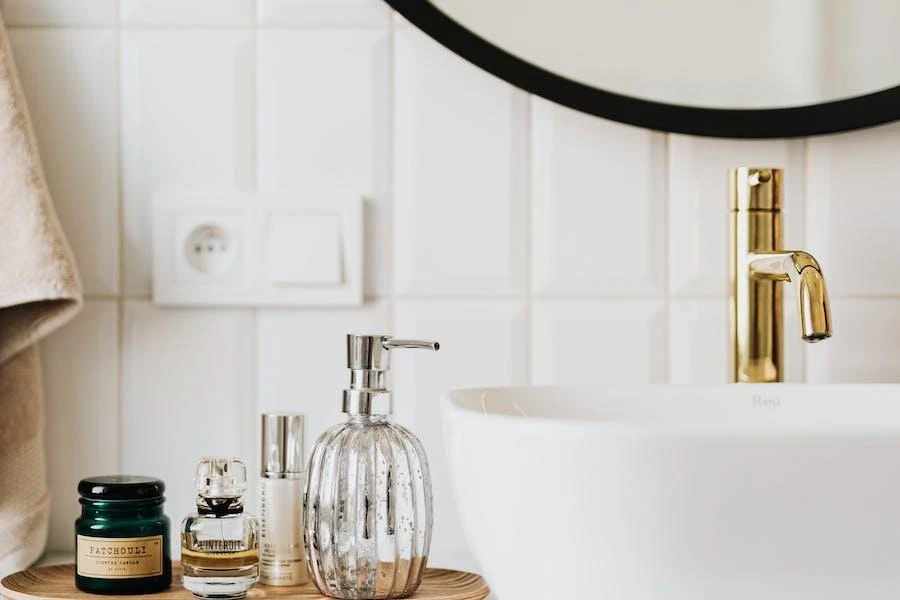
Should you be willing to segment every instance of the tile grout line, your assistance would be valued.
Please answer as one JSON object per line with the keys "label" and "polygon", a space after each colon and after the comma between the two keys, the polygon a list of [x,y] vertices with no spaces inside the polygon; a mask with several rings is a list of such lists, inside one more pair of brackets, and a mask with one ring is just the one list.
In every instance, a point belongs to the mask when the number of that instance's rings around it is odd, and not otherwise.
{"label": "tile grout line", "polygon": [[534,196],[533,175],[534,171],[533,148],[533,94],[526,94],[525,118],[524,165],[525,169],[524,178],[524,192],[527,215],[525,223],[526,257],[526,283],[527,297],[525,306],[526,318],[526,378],[525,383],[530,386],[535,379],[533,371],[535,346],[534,339],[534,278],[533,272],[535,259],[534,230]]}
{"label": "tile grout line", "polygon": [[259,59],[259,38],[256,25],[249,28],[250,41],[249,77],[250,81],[248,102],[250,114],[249,138],[248,142],[250,157],[249,173],[248,173],[250,188],[254,193],[258,193],[259,187],[259,127],[260,113],[258,109],[259,101],[258,97],[260,84],[258,63]]}
{"label": "tile grout line", "polygon": [[663,223],[662,232],[662,247],[663,251],[662,272],[663,288],[662,292],[663,308],[663,318],[664,324],[663,328],[664,344],[662,372],[664,375],[661,380],[665,383],[671,383],[672,377],[671,343],[672,313],[670,286],[671,264],[670,240],[671,236],[669,215],[672,200],[671,195],[670,175],[671,163],[671,134],[665,133],[663,140],[663,167],[662,171],[663,187],[662,219]]}
{"label": "tile grout line", "polygon": [[126,245],[125,236],[124,167],[123,163],[124,135],[124,63],[123,30],[117,25],[120,19],[118,2],[116,8],[116,37],[117,49],[116,53],[117,95],[117,149],[116,153],[117,165],[117,207],[118,249],[118,284],[116,297],[117,309],[117,409],[117,459],[116,469],[120,474],[123,470],[124,456],[123,440],[125,393],[125,367],[124,363],[125,349],[125,307]]}
{"label": "tile grout line", "polygon": [[[250,315],[250,327],[248,344],[250,352],[250,368],[248,373],[247,392],[250,397],[249,408],[250,426],[246,427],[245,439],[242,441],[248,444],[246,450],[248,463],[253,464],[251,481],[256,481],[259,474],[256,468],[262,458],[255,453],[260,449],[259,426],[261,410],[261,404],[259,391],[260,371],[260,345],[259,340],[260,310],[251,308]],[[258,504],[258,485],[254,485],[250,496]],[[237,416],[240,422],[242,411],[239,410]]]}
{"label": "tile grout line", "polygon": [[368,23],[314,22],[306,23],[266,24],[253,20],[246,23],[238,24],[212,24],[207,22],[187,23],[122,24],[110,23],[58,24],[7,24],[8,30],[118,30],[122,31],[161,30],[165,31],[172,30],[232,31],[253,28],[261,30],[287,31],[332,30],[355,30],[376,31],[385,29],[384,23]]}
{"label": "tile grout line", "polygon": [[[254,193],[259,193],[259,128],[260,124],[259,97],[260,80],[259,67],[259,28],[258,1],[252,0],[252,27],[250,31],[251,38],[250,79],[251,83],[249,100],[251,117],[250,138],[249,142],[251,158],[250,173],[250,186]],[[250,327],[248,343],[251,355],[248,386],[250,417],[250,425],[247,429],[245,442],[248,443],[248,460],[254,464],[259,464],[256,454],[260,434],[256,425],[261,409],[261,401],[259,392],[260,370],[260,345],[259,341],[260,307],[250,307]],[[258,485],[255,485],[249,496],[258,503]],[[258,475],[254,467],[253,472]]]}
{"label": "tile grout line", "polygon": [[395,170],[397,162],[395,153],[396,77],[396,52],[395,21],[392,9],[388,16],[388,57],[387,114],[386,135],[388,136],[386,154],[389,163],[387,167],[387,201],[390,217],[387,222],[388,238],[390,245],[386,260],[388,273],[388,281],[389,291],[387,298],[389,305],[387,313],[387,329],[391,334],[406,335],[406,333],[393,331],[396,325],[396,279],[395,275],[396,249],[395,233],[396,228],[395,189]]}
{"label": "tile grout line", "polygon": [[[382,301],[452,301],[456,300],[471,301],[504,301],[513,300],[526,301],[530,300],[545,301],[597,302],[648,300],[660,300],[664,297],[659,294],[588,294],[584,295],[570,294],[433,294],[365,294],[365,302]],[[84,293],[84,299],[90,301],[115,301],[119,299],[138,301],[152,301],[152,295],[148,293],[107,294],[103,293]],[[829,294],[830,298],[846,300],[895,301],[900,300],[900,295],[844,293]],[[667,296],[670,302],[717,300],[727,301],[728,296],[724,294],[676,294]],[[282,306],[275,305],[259,307],[269,310],[345,310],[352,310],[353,306],[304,306],[288,305]],[[230,308],[252,308],[245,305],[224,305],[218,306],[178,304],[182,308],[197,308],[202,307],[214,310],[224,310]]]}

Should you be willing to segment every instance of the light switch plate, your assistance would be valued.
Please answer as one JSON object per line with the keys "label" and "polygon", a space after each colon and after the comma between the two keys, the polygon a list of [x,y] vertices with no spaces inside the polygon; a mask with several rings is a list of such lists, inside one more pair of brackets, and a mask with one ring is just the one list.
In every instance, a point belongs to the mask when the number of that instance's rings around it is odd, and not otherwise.
{"label": "light switch plate", "polygon": [[350,306],[363,304],[363,203],[361,198],[332,198],[228,193],[186,194],[160,194],[153,198],[153,299],[157,304],[176,306]]}
{"label": "light switch plate", "polygon": [[[343,282],[340,224],[340,216],[333,213],[297,212],[269,213],[266,223],[266,250],[264,258],[269,282],[278,285],[337,285]],[[297,258],[314,256],[317,260],[302,260]]]}

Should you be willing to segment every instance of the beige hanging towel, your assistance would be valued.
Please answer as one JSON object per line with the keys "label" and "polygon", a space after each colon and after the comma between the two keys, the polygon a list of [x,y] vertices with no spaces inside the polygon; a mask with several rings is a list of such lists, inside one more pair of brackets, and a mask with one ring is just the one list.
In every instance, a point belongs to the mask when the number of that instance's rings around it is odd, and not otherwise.
{"label": "beige hanging towel", "polygon": [[43,172],[30,118],[15,67],[5,26],[0,16],[0,576],[24,568],[39,558],[45,547],[49,517],[49,498],[46,479],[43,434],[43,404],[39,355],[35,344],[42,338],[71,319],[81,306],[81,287],[73,257],[53,208]]}

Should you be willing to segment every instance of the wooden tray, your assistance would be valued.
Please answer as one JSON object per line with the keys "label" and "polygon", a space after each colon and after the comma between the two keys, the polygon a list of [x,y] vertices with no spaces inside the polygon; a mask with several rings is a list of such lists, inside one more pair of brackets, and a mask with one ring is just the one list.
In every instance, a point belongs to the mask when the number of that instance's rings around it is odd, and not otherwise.
{"label": "wooden tray", "polygon": [[[180,582],[180,564],[173,560],[173,584],[168,590],[156,594],[120,596],[88,594],[77,590],[74,585],[75,564],[49,566],[20,572],[7,576],[0,581],[0,594],[9,600],[57,600],[61,599],[96,600],[193,600],[192,594],[184,589]],[[419,600],[483,600],[491,592],[482,576],[466,572],[428,568],[419,589],[411,598]],[[312,583],[294,587],[274,587],[257,585],[248,593],[247,598],[253,600],[292,597],[307,600],[323,600],[327,598],[319,593]]]}

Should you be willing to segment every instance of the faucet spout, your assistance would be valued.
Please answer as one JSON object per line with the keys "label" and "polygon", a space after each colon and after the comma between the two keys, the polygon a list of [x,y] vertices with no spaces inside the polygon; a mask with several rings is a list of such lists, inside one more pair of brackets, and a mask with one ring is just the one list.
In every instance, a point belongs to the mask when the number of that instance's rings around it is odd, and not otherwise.
{"label": "faucet spout", "polygon": [[779,251],[767,253],[754,252],[748,255],[748,271],[751,278],[792,282],[796,293],[803,341],[815,343],[831,336],[830,309],[826,283],[819,264],[813,256],[803,251]]}
{"label": "faucet spout", "polygon": [[803,338],[807,343],[815,343],[831,337],[830,309],[827,288],[821,270],[811,267],[807,267],[800,272],[800,280],[797,287],[800,319]]}

